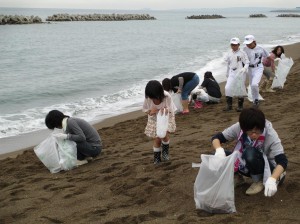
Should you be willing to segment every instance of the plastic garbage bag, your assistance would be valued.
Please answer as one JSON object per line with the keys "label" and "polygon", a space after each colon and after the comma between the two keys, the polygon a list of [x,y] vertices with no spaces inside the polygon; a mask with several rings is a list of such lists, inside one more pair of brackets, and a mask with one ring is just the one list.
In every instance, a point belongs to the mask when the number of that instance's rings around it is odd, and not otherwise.
{"label": "plastic garbage bag", "polygon": [[34,146],[34,151],[37,156],[44,165],[48,168],[51,173],[56,173],[60,171],[61,170],[61,166],[59,158],[59,156],[57,148],[56,139],[51,135],[50,135],[43,141],[38,145],[35,148]]}
{"label": "plastic garbage bag", "polygon": [[175,112],[175,113],[179,113],[183,111],[182,101],[181,94],[179,93],[174,93],[170,95],[172,96],[171,97],[173,101],[173,102],[175,105],[177,109]]}
{"label": "plastic garbage bag", "polygon": [[[251,102],[253,102],[252,95],[252,93],[250,85],[247,87],[248,93],[248,100]],[[264,99],[259,93],[259,101],[265,100]]]}
{"label": "plastic garbage bag", "polygon": [[282,54],[281,59],[278,63],[278,66],[276,67],[275,76],[273,80],[271,88],[283,88],[285,81],[286,83],[286,78],[290,70],[294,63],[292,59],[293,58],[287,58],[283,55]]}
{"label": "plastic garbage bag", "polygon": [[54,129],[54,131],[42,142],[38,146],[34,147],[34,152],[44,165],[48,168],[51,173],[56,173],[62,170],[69,170],[77,166],[77,150],[76,143],[72,141],[66,140],[61,140],[54,137],[53,134],[57,133],[61,133],[62,131],[58,129]]}
{"label": "plastic garbage bag", "polygon": [[57,143],[60,160],[59,161],[62,170],[69,170],[77,166],[77,147],[75,142],[74,141],[66,140],[56,139]]}
{"label": "plastic garbage bag", "polygon": [[205,90],[203,89],[201,89],[197,87],[197,88],[192,91],[191,94],[191,95],[196,94],[197,96],[197,100],[204,102],[208,102],[210,99],[209,100],[209,96]]}
{"label": "plastic garbage bag", "polygon": [[157,115],[157,120],[156,131],[157,137],[162,138],[164,138],[166,136],[168,128],[169,118],[169,113],[166,113],[166,109],[164,108],[163,110],[158,112]]}
{"label": "plastic garbage bag", "polygon": [[237,152],[233,152],[231,155],[224,158],[222,158],[212,155],[206,155],[202,154],[201,157],[202,162],[201,162],[199,171],[194,184],[194,199],[196,204],[196,208],[204,210],[211,213],[231,213],[236,212],[235,204],[234,199],[234,163],[237,156]]}
{"label": "plastic garbage bag", "polygon": [[245,83],[246,77],[246,73],[239,70],[240,71],[236,72],[234,80],[232,84],[232,90],[231,88],[232,96],[235,97],[243,97],[247,96],[247,93]]}

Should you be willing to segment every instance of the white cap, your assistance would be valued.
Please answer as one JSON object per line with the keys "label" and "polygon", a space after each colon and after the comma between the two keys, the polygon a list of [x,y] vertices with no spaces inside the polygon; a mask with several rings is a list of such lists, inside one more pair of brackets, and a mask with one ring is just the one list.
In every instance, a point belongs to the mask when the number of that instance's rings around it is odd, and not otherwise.
{"label": "white cap", "polygon": [[231,37],[230,44],[240,44],[240,42],[239,38],[235,37],[233,37],[232,39]]}
{"label": "white cap", "polygon": [[251,44],[254,40],[255,42],[255,37],[252,35],[248,35],[244,37],[246,38],[245,39],[244,44]]}

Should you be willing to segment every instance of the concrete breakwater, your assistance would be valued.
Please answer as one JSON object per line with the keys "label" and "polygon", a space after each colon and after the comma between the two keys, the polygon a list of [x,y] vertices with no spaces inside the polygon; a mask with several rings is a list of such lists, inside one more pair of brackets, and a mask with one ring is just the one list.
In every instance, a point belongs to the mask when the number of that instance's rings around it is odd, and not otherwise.
{"label": "concrete breakwater", "polygon": [[300,14],[281,14],[276,17],[300,17]]}
{"label": "concrete breakwater", "polygon": [[212,15],[197,15],[187,16],[186,19],[213,19],[226,18],[221,15],[214,14]]}
{"label": "concrete breakwater", "polygon": [[261,18],[268,17],[266,15],[262,14],[252,14],[248,16],[251,18]]}
{"label": "concrete breakwater", "polygon": [[40,17],[36,16],[31,16],[13,15],[0,15],[0,25],[13,24],[29,24],[38,23],[42,23],[42,19]]}
{"label": "concrete breakwater", "polygon": [[156,20],[156,18],[151,16],[148,14],[85,14],[87,15],[71,14],[72,15],[65,13],[67,14],[56,14],[47,17],[46,21],[118,21],[137,20]]}

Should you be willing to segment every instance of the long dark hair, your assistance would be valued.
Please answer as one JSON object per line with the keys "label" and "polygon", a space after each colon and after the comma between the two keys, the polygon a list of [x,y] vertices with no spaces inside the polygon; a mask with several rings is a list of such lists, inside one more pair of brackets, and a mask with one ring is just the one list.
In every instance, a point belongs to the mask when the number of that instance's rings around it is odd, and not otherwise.
{"label": "long dark hair", "polygon": [[148,82],[145,89],[145,97],[148,98],[152,99],[156,99],[160,100],[161,103],[165,97],[164,92],[163,86],[162,85],[159,81],[155,80],[152,80]]}
{"label": "long dark hair", "polygon": [[[283,53],[284,55],[284,48],[281,46],[280,45],[276,46],[273,50],[272,53],[276,55],[276,57],[279,57],[280,58]],[[279,55],[277,55],[277,51],[280,47],[281,51],[281,54]]]}

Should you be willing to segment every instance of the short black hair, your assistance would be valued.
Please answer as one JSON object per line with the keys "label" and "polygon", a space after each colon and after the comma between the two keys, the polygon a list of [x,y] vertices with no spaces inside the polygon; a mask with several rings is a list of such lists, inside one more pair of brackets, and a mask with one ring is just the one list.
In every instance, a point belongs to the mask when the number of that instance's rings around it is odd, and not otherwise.
{"label": "short black hair", "polygon": [[208,78],[212,79],[216,81],[214,77],[213,76],[211,71],[208,71],[204,73],[204,78]]}
{"label": "short black hair", "polygon": [[165,97],[164,92],[163,86],[162,85],[159,81],[155,80],[152,80],[148,82],[145,89],[145,97],[148,98],[153,99],[157,99],[161,101],[162,102]]}
{"label": "short black hair", "polygon": [[65,115],[61,112],[57,110],[52,110],[46,115],[45,122],[46,125],[49,129],[60,128],[62,127],[62,120],[66,117],[70,117],[66,115]]}
{"label": "short black hair", "polygon": [[172,88],[171,81],[169,78],[166,78],[162,80],[162,85],[164,90],[169,92]]}
{"label": "short black hair", "polygon": [[239,118],[240,127],[244,133],[255,128],[256,128],[263,132],[263,131],[265,127],[265,116],[263,112],[257,108],[250,107],[252,108],[246,108],[241,111]]}

